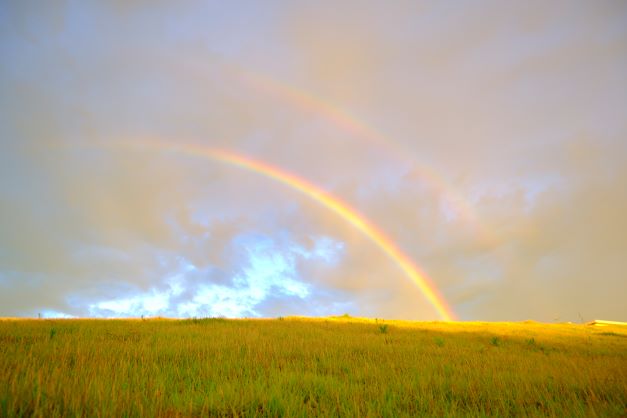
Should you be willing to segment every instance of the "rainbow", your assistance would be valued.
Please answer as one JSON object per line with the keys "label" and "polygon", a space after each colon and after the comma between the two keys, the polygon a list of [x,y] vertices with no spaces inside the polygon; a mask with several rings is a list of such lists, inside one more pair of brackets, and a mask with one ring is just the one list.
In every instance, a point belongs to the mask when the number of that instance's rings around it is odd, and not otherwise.
{"label": "rainbow", "polygon": [[256,91],[278,98],[283,101],[313,114],[318,115],[330,121],[332,125],[354,138],[361,139],[374,144],[402,162],[427,183],[434,186],[454,213],[467,224],[472,226],[484,242],[492,242],[494,238],[479,222],[472,205],[464,198],[444,179],[436,172],[428,167],[417,164],[410,151],[402,147],[396,142],[388,138],[344,111],[338,107],[306,92],[257,72],[252,72],[234,65],[230,65],[231,73],[243,84]]}
{"label": "rainbow", "polygon": [[328,209],[335,213],[366,236],[397,264],[404,274],[414,282],[426,299],[432,306],[443,320],[449,321],[454,320],[456,316],[428,277],[399,247],[392,239],[356,210],[319,187],[295,175],[264,162],[246,157],[229,151],[192,144],[175,144],[154,140],[144,140],[129,142],[110,142],[102,145],[102,148],[147,149],[163,151],[222,162],[266,177],[279,182],[309,197]]}

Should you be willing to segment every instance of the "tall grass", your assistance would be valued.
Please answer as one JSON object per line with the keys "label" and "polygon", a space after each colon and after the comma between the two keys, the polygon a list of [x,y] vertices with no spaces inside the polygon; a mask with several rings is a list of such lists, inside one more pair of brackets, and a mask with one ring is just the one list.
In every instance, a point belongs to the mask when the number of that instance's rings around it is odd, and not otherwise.
{"label": "tall grass", "polygon": [[224,319],[162,320],[54,320],[0,321],[0,416],[227,416],[522,416],[625,416],[627,409],[627,332],[617,328],[597,329],[580,325],[419,323],[386,321],[385,331],[376,322],[342,317],[326,319],[285,318],[281,320],[228,320]]}

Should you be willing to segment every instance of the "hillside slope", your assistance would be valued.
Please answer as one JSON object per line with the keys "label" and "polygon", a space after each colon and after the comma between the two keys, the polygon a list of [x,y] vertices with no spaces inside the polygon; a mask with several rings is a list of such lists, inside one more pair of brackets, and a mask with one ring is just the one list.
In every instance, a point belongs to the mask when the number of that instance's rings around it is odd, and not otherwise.
{"label": "hillside slope", "polygon": [[627,328],[618,326],[599,327],[569,324],[509,323],[455,323],[388,321],[337,317],[333,318],[281,318],[273,320],[236,320],[214,319],[182,320],[0,320],[0,416],[34,415],[39,416],[156,416],[197,415],[250,416],[312,415],[327,416],[476,416],[625,416],[627,412]]}

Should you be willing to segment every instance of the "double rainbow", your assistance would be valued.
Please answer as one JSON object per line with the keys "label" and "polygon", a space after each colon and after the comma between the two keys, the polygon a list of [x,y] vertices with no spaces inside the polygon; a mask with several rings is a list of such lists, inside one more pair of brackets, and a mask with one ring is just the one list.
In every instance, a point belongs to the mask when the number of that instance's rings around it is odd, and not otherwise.
{"label": "double rainbow", "polygon": [[329,122],[337,129],[347,134],[352,138],[369,142],[401,162],[427,183],[434,186],[444,199],[452,211],[468,224],[474,227],[484,241],[490,241],[492,238],[479,222],[472,205],[451,185],[440,175],[434,170],[426,166],[417,164],[410,150],[404,148],[397,142],[385,136],[370,126],[362,122],[337,106],[303,90],[258,72],[254,72],[234,65],[230,65],[231,73],[240,83],[254,91],[276,98],[292,106],[321,117]]}

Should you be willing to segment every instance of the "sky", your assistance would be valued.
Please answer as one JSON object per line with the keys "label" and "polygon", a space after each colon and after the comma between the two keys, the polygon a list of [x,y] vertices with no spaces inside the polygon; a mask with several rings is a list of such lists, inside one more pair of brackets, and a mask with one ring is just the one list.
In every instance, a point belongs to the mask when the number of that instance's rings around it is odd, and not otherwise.
{"label": "sky", "polygon": [[[89,317],[254,317],[343,315],[420,320],[442,320],[442,316],[391,252],[336,210],[284,180],[206,154],[221,149],[301,180],[344,205],[383,234],[412,265],[429,286],[460,320],[578,322],[596,319],[627,320],[627,3],[621,1],[244,1],[217,2],[115,1],[6,1],[0,2],[0,316]],[[182,152],[187,146],[204,152]]]}

